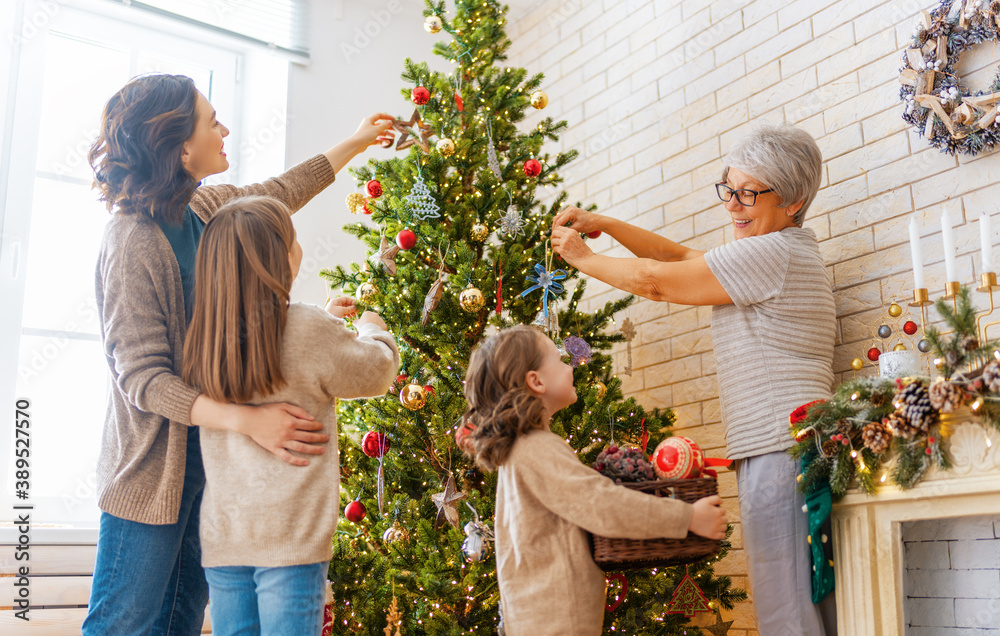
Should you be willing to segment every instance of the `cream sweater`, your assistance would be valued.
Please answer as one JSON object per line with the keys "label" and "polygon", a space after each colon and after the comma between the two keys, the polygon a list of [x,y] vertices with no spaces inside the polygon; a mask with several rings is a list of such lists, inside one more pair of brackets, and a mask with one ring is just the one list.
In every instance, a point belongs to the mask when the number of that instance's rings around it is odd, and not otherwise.
{"label": "cream sweater", "polygon": [[[171,247],[160,229],[147,215],[115,213],[106,226],[96,270],[96,296],[104,351],[113,382],[109,393],[97,471],[99,509],[117,517],[149,524],[172,524],[177,520],[184,478],[187,437],[191,408],[200,392],[181,381],[182,352],[186,328],[184,298],[179,267]],[[263,183],[244,187],[226,185],[198,187],[190,204],[194,212],[206,222],[229,199],[252,194],[276,197],[295,212],[334,180],[334,170],[325,156],[318,155]]]}
{"label": "cream sweater", "polygon": [[399,364],[398,350],[390,333],[367,323],[356,333],[346,327],[344,321],[315,306],[295,303],[289,307],[288,320],[282,339],[281,366],[287,386],[267,396],[256,396],[251,403],[286,402],[300,405],[322,423],[331,440],[324,455],[308,455],[311,464],[305,467],[292,466],[260,447],[250,438],[228,430],[202,429],[201,446],[206,478],[200,521],[202,560],[203,567],[236,566],[278,567],[323,562],[332,559],[332,542],[339,511],[339,457],[335,399],[383,395],[395,377]]}
{"label": "cream sweater", "polygon": [[496,506],[496,555],[504,623],[507,636],[595,636],[601,634],[605,608],[605,575],[592,559],[587,533],[637,539],[686,536],[694,507],[678,500],[660,498],[626,489],[581,462],[565,440],[549,431],[536,430],[517,439],[505,463],[499,467]]}

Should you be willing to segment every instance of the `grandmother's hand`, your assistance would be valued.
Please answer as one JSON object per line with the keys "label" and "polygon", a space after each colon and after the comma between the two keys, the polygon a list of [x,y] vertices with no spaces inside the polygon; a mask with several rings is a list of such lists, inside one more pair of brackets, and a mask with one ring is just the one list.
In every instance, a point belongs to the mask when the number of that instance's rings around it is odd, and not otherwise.
{"label": "grandmother's hand", "polygon": [[558,254],[569,264],[578,268],[581,261],[594,253],[582,239],[578,230],[568,226],[557,226],[553,228],[551,237],[553,250]]}
{"label": "grandmother's hand", "polygon": [[553,229],[560,227],[566,226],[580,233],[588,233],[603,230],[601,222],[605,217],[599,214],[592,212],[573,206],[567,206],[556,215],[553,222]]}

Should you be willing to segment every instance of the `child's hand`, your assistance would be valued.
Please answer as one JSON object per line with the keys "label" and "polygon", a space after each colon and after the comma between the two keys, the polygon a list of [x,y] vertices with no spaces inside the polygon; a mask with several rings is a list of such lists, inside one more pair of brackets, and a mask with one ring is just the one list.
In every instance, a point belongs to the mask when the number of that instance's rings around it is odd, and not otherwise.
{"label": "child's hand", "polygon": [[330,299],[326,305],[325,310],[332,315],[341,318],[345,318],[357,315],[357,310],[354,304],[354,299],[347,296]]}
{"label": "child's hand", "polygon": [[371,311],[365,311],[360,318],[355,321],[355,326],[359,326],[363,324],[370,323],[379,327],[383,330],[387,330],[386,324],[379,314]]}
{"label": "child's hand", "polygon": [[394,117],[385,113],[376,113],[363,118],[352,138],[357,142],[359,152],[373,145],[378,144],[385,148],[391,146],[394,138],[393,125]]}
{"label": "child's hand", "polygon": [[721,507],[722,501],[718,494],[700,499],[693,504],[694,510],[689,528],[689,532],[714,540],[724,539],[727,527],[726,511]]}

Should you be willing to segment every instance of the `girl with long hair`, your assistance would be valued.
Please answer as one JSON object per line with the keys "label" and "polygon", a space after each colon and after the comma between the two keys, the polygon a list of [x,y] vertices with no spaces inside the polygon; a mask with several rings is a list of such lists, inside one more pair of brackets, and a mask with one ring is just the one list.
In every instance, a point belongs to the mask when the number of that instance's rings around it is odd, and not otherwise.
{"label": "girl with long hair", "polygon": [[605,575],[591,557],[587,534],[640,539],[664,537],[683,538],[689,531],[714,540],[724,538],[727,524],[719,496],[706,497],[692,504],[628,490],[582,463],[565,440],[548,430],[551,416],[577,399],[571,366],[563,362],[555,344],[538,330],[520,324],[489,337],[473,352],[466,376],[465,394],[469,405],[463,420],[470,433],[462,443],[481,469],[498,472],[495,518],[496,558],[504,624],[507,636],[595,636],[601,634],[604,615]]}
{"label": "girl with long hair", "polygon": [[198,429],[219,428],[241,433],[291,465],[308,465],[307,455],[323,454],[328,437],[306,409],[286,403],[252,406],[218,401],[181,380],[183,342],[193,299],[195,257],[205,223],[229,199],[252,194],[276,196],[294,213],[332,182],[336,172],[358,153],[390,136],[391,116],[380,113],[365,118],[353,136],[264,183],[244,187],[199,185],[204,178],[229,168],[223,140],[230,134],[205,97],[186,76],[157,74],[136,77],[109,99],[104,109],[97,138],[88,154],[98,192],[112,214],[104,233],[96,273],[96,295],[104,350],[112,378],[97,470],[98,504],[102,511],[89,612],[83,626],[84,635],[200,634],[207,598],[207,585],[201,565],[198,512],[204,484]]}
{"label": "girl with long hair", "polygon": [[[350,331],[340,317],[354,310],[350,307],[331,307],[333,315],[315,305],[289,304],[289,293],[303,257],[287,210],[281,202],[269,197],[248,197],[227,202],[207,224],[197,260],[193,317],[186,337],[182,378],[215,400],[255,404],[278,401],[297,404],[315,415],[323,433],[337,437],[336,399],[383,395],[396,375],[400,356],[379,315],[367,311],[354,322],[359,332]],[[219,429],[202,431],[201,445],[207,483],[201,507],[201,552],[209,589],[213,633],[221,636],[241,634],[319,634],[322,627],[325,584],[339,508],[339,463],[336,449],[303,467],[288,465],[241,434]]]}

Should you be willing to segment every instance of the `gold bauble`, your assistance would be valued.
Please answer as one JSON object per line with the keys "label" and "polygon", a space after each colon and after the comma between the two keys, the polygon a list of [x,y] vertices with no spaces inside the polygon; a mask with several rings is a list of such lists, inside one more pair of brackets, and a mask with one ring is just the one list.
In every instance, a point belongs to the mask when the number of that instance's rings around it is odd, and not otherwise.
{"label": "gold bauble", "polygon": [[422,408],[426,403],[426,390],[420,384],[412,383],[403,387],[400,392],[399,397],[401,404],[406,408],[412,411],[416,411]]}
{"label": "gold bauble", "polygon": [[430,15],[425,18],[424,29],[430,33],[435,34],[441,31],[443,24],[441,18],[435,15]]}
{"label": "gold bauble", "polygon": [[602,381],[596,380],[590,384],[591,388],[595,388],[597,391],[597,399],[601,400],[605,397],[607,389],[606,385]]}
{"label": "gold bauble", "polygon": [[901,306],[896,303],[892,303],[889,307],[888,312],[891,317],[899,317],[903,311]]}
{"label": "gold bauble", "polygon": [[352,192],[346,196],[346,203],[351,213],[357,214],[360,208],[364,207],[365,201],[365,196],[357,192]]}
{"label": "gold bauble", "polygon": [[475,223],[470,230],[470,239],[475,242],[480,243],[485,241],[488,237],[490,232],[488,227],[480,223]]}
{"label": "gold bauble", "polygon": [[537,91],[532,94],[530,98],[530,102],[533,107],[537,109],[543,109],[547,106],[548,102],[548,98],[547,94],[543,91]]}
{"label": "gold bauble", "polygon": [[443,156],[447,157],[453,154],[455,150],[455,144],[451,139],[447,138],[441,138],[436,144],[436,148],[441,154]]}
{"label": "gold bauble", "polygon": [[372,282],[365,282],[358,287],[355,296],[358,301],[366,304],[373,300],[377,293],[378,289]]}
{"label": "gold bauble", "polygon": [[854,358],[851,362],[851,368],[856,371],[861,370],[864,366],[864,361],[860,358]]}
{"label": "gold bauble", "polygon": [[893,351],[902,351],[907,350],[907,348],[904,344],[900,343],[893,347]]}
{"label": "gold bauble", "polygon": [[459,302],[462,309],[470,313],[478,312],[485,304],[485,299],[481,291],[475,287],[470,285],[462,291],[459,296]]}

